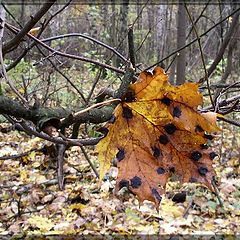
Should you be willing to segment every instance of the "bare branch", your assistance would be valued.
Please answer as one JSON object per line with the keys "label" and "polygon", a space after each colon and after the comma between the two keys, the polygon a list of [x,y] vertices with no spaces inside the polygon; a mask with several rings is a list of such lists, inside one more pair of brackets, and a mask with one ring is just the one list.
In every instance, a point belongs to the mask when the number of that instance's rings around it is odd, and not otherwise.
{"label": "bare branch", "polygon": [[[36,46],[39,51],[45,58],[46,59],[48,60],[53,67],[61,76],[65,78],[70,85],[74,88],[81,97],[84,102],[85,104],[86,102],[86,100],[83,93],[81,93],[83,92],[79,90],[75,85],[66,75],[66,74],[63,73],[51,59],[47,57],[41,49],[37,46]],[[53,51],[52,55],[56,54]]]}
{"label": "bare branch", "polygon": [[[28,106],[27,101],[18,91],[15,87],[11,80],[8,76],[6,70],[3,58],[3,51],[2,43],[3,31],[5,23],[5,12],[2,6],[0,6],[0,12],[1,10],[0,17],[1,18],[0,21],[1,21],[0,24],[0,63],[1,63],[3,78],[4,76],[5,80],[8,84],[12,90],[22,101],[25,105],[26,106]],[[2,89],[1,90],[2,92]]]}
{"label": "bare branch", "polygon": [[98,40],[92,37],[88,36],[84,34],[78,33],[68,33],[70,34],[65,34],[56,36],[43,39],[40,39],[41,42],[46,42],[63,38],[72,37],[81,37],[89,40],[98,44],[99,45],[104,47],[108,49],[118,56],[118,57],[124,61],[124,63],[127,63],[128,61],[124,56],[119,53],[116,49]]}
{"label": "bare branch", "polygon": [[13,39],[6,43],[3,47],[3,55],[8,52],[12,50],[14,47],[18,45],[23,38],[34,26],[43,16],[51,7],[56,1],[57,0],[50,0],[46,2],[45,2],[38,12],[33,16],[31,16],[31,18],[26,24],[18,33]]}
{"label": "bare branch", "polygon": [[[10,64],[6,69],[6,71],[8,71],[16,66],[26,55],[36,44],[35,41],[31,41],[33,42],[26,48],[24,50],[15,60],[15,61]],[[50,16],[42,26],[39,33],[38,32],[38,36],[39,38],[47,26],[55,16],[62,12],[72,1],[73,0],[69,0],[66,4],[57,11]],[[19,32],[11,28],[9,28],[6,24],[6,26],[8,29],[16,34]]]}
{"label": "bare branch", "polygon": [[[191,22],[195,33],[198,40],[197,39],[198,43],[200,52],[203,66],[204,68],[205,76],[203,80],[207,82],[207,86],[208,92],[212,105],[214,106],[214,103],[211,92],[210,87],[208,76],[208,75],[205,62],[202,48],[201,41],[199,37],[199,36],[198,32],[194,23],[191,15],[185,3],[185,8],[187,12],[189,18]],[[204,81],[200,82],[198,83],[204,83],[202,82]]]}
{"label": "bare branch", "polygon": [[[212,64],[207,71],[207,76],[209,77],[213,72],[216,68],[218,64],[221,60],[225,51],[226,48],[230,40],[232,35],[234,34],[236,27],[238,23],[240,11],[237,11],[232,20],[232,22],[228,31],[221,45],[218,53],[215,59]],[[205,80],[203,78],[198,81],[201,83]],[[240,9],[239,7],[238,10]]]}
{"label": "bare branch", "polygon": [[133,33],[133,29],[132,25],[129,29],[128,34],[128,43],[129,53],[130,61],[134,69],[135,69],[135,54],[134,39]]}
{"label": "bare branch", "polygon": [[30,154],[28,153],[35,152],[42,152],[43,148],[34,148],[26,152],[18,154],[6,156],[0,156],[0,160],[7,160],[12,159],[17,160],[22,157],[27,156]]}
{"label": "bare branch", "polygon": [[[28,33],[27,32],[27,36],[32,39],[36,42],[41,45],[47,49],[51,52],[57,55],[73,59],[80,60],[82,61],[91,63],[102,67],[116,72],[122,74],[124,74],[124,70],[122,70],[118,68],[111,66],[107,64],[102,63],[98,61],[81,56],[70,54],[64,53],[59,51],[52,48],[46,44],[40,41],[39,39]],[[16,30],[20,30],[15,27],[10,25],[11,24],[6,23],[6,25],[8,28],[12,28]]]}
{"label": "bare branch", "polygon": [[[161,59],[161,60],[154,64],[146,68],[145,71],[146,71],[158,65],[162,62],[170,57],[175,54],[182,50],[191,45],[195,42],[198,41],[198,38],[196,38],[194,39],[190,42],[184,46],[175,50],[167,56]],[[216,28],[216,26],[217,26],[228,19],[229,19],[230,16],[232,16],[237,13],[239,14],[240,8],[238,8],[235,10],[230,14],[215,24],[206,31],[200,35],[199,34],[199,38],[201,38],[207,34],[207,33]]]}

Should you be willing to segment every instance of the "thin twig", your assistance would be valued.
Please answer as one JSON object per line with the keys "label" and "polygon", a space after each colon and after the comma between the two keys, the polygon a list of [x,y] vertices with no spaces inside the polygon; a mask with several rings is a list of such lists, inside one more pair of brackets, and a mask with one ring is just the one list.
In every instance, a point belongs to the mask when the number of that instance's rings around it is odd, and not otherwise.
{"label": "thin twig", "polygon": [[13,160],[17,160],[22,157],[30,155],[28,154],[34,151],[37,152],[42,152],[43,148],[34,148],[26,152],[14,155],[6,156],[2,156],[1,155],[0,160],[8,160],[12,159]]}
{"label": "thin twig", "polygon": [[4,3],[1,2],[1,4],[5,10],[9,15],[19,26],[20,27],[22,28],[22,25],[21,24],[9,10]]}
{"label": "thin twig", "polygon": [[[219,105],[219,107],[227,106],[227,105],[240,99],[240,94],[235,96],[234,96],[230,98],[222,100],[223,101],[220,101],[218,105]],[[206,107],[201,110],[204,111],[215,110],[211,107],[213,106],[206,106]]]}
{"label": "thin twig", "polygon": [[[205,62],[202,48],[201,43],[201,41],[197,30],[194,22],[193,21],[192,17],[188,9],[186,4],[184,4],[186,11],[191,22],[196,36],[197,37],[197,41],[198,43],[201,56],[202,62],[204,69],[205,75],[205,79],[204,79],[207,83],[207,87],[211,103],[212,103],[213,107],[215,106],[214,103],[211,92],[210,87],[208,76],[208,72],[207,71]],[[201,83],[203,82],[198,82]]]}
{"label": "thin twig", "polygon": [[[20,62],[22,58],[24,58],[29,51],[36,45],[36,42],[34,41],[32,41],[32,43],[28,45],[22,53],[18,56],[16,60],[9,65],[6,69],[7,72],[13,68]],[[50,16],[42,25],[37,37],[39,38],[43,32],[45,30],[47,26],[55,16],[62,12],[72,1],[73,0],[69,0],[66,4]],[[18,33],[18,31],[11,28],[8,28],[8,29],[16,34]]]}
{"label": "thin twig", "polygon": [[97,84],[100,79],[103,69],[102,68],[100,69],[99,70],[95,77],[94,81],[87,97],[86,102],[88,104],[91,98],[94,91],[94,88],[95,90]]}
{"label": "thin twig", "polygon": [[135,69],[135,55],[134,40],[133,31],[133,27],[131,27],[133,26],[129,27],[128,36],[128,42],[129,54],[130,62],[131,62],[134,69]]}
{"label": "thin twig", "polygon": [[[30,19],[21,30],[19,28],[19,31],[17,35],[3,46],[3,54],[10,51],[16,46],[18,46],[21,41],[24,37],[32,28],[43,16],[52,6],[56,1],[57,0],[53,0],[49,1],[46,1],[42,6],[36,13],[33,17],[32,15]],[[30,33],[29,35],[31,35]]]}
{"label": "thin twig", "polygon": [[19,92],[15,87],[12,82],[12,80],[8,77],[4,63],[2,53],[2,41],[0,41],[0,61],[2,68],[2,72],[5,79],[7,83],[10,87],[13,92],[20,98],[25,106],[26,107],[28,108],[28,102]]}
{"label": "thin twig", "polygon": [[85,157],[85,158],[93,170],[97,178],[99,179],[99,174],[96,169],[95,167],[88,156],[88,155],[83,146],[80,146],[81,149]]}
{"label": "thin twig", "polygon": [[[55,54],[60,56],[65,57],[82,61],[91,63],[102,67],[116,72],[122,74],[124,74],[125,71],[115,67],[109,65],[92,59],[81,56],[70,54],[64,53],[60,51],[56,50],[44,43],[40,40],[32,35],[28,33],[27,36],[35,41],[39,44],[43,46],[43,47],[47,49],[51,52],[55,53]],[[11,24],[6,23],[6,27],[15,29],[19,31],[19,29],[15,27],[10,25]]]}
{"label": "thin twig", "polygon": [[192,25],[190,30],[186,38],[188,38],[190,35],[194,27],[192,26],[194,25],[198,24],[197,23],[203,15],[204,12],[208,6],[211,0],[208,0],[208,1],[202,10],[200,14],[196,19]]}
{"label": "thin twig", "polygon": [[115,54],[122,60],[123,60],[125,64],[126,62],[127,64],[128,60],[114,48],[94,38],[84,34],[78,33],[68,33],[70,34],[65,34],[51,37],[43,39],[40,39],[41,42],[47,42],[60,39],[62,38],[75,37],[81,37],[89,40],[98,44],[99,45],[104,47],[111,51]]}
{"label": "thin twig", "polygon": [[228,119],[224,117],[217,116],[218,121],[219,120],[222,120],[223,121],[231,124],[235,126],[240,127],[240,122],[239,122],[235,120]]}
{"label": "thin twig", "polygon": [[[109,104],[114,102],[118,102],[122,100],[118,98],[117,99],[113,99],[98,103],[94,104],[91,106],[89,106],[89,107],[77,112],[72,114],[73,118],[77,118],[84,113],[88,112],[89,111],[94,108],[100,107],[101,105],[101,107]],[[66,119],[64,118],[63,117],[60,121],[62,122]]]}
{"label": "thin twig", "polygon": [[193,199],[191,199],[189,203],[188,204],[188,205],[183,214],[183,218],[187,218],[189,211],[191,208],[193,203]]}
{"label": "thin twig", "polygon": [[[86,100],[83,93],[79,90],[71,80],[63,73],[51,59],[47,58],[47,59],[53,67],[61,76],[65,78],[70,85],[74,88],[81,97],[85,104],[86,102]],[[40,46],[36,46],[39,51],[42,55],[46,57],[45,53],[38,47]],[[56,53],[52,53],[53,55]]]}
{"label": "thin twig", "polygon": [[[198,41],[198,38],[196,38],[194,39],[182,47],[179,48],[175,50],[165,57],[160,60],[154,64],[150,66],[143,70],[145,70],[146,71],[158,65],[162,62],[178,52],[179,52],[189,46],[193,44],[194,42]],[[230,18],[228,17],[230,17],[236,13],[240,10],[240,8],[238,8],[235,10],[230,14],[224,18],[220,21],[215,24],[206,31],[200,35],[199,34],[199,38],[201,38],[207,34],[207,33],[216,28],[216,26],[217,26],[228,19]]]}
{"label": "thin twig", "polygon": [[216,185],[216,183],[214,179],[212,179],[211,183],[214,189],[214,193],[216,196],[218,200],[221,207],[223,207],[223,203],[221,197],[220,199],[219,191]]}
{"label": "thin twig", "polygon": [[165,71],[167,72],[176,59],[178,55],[178,53],[176,54],[175,55],[168,66]]}

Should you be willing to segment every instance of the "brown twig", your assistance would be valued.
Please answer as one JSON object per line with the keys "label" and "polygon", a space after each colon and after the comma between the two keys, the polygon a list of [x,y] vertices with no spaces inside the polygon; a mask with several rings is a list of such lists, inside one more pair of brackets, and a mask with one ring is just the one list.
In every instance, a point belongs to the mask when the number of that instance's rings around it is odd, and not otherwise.
{"label": "brown twig", "polygon": [[190,208],[191,209],[193,203],[193,199],[191,199],[189,203],[188,204],[188,205],[183,214],[183,218],[187,218],[187,217],[189,213]]}
{"label": "brown twig", "polygon": [[208,73],[207,71],[205,62],[203,52],[200,38],[198,32],[194,23],[191,15],[188,9],[186,4],[184,4],[186,11],[191,22],[196,36],[197,37],[197,41],[198,43],[201,56],[202,62],[204,69],[205,75],[204,80],[200,82],[201,81],[197,82],[201,84],[205,81],[207,82],[207,86],[208,92],[211,102],[214,108],[214,106],[215,106],[212,96],[210,88],[210,85],[208,77]]}
{"label": "brown twig", "polygon": [[[109,104],[112,103],[121,101],[121,99],[117,98],[118,99],[113,99],[98,103],[94,104],[93,105],[86,108],[82,110],[72,114],[72,117],[75,119],[79,118],[81,115],[95,108],[104,106]],[[65,118],[63,118],[59,121],[64,122],[65,120]]]}
{"label": "brown twig", "polygon": [[[84,102],[85,104],[86,102],[86,100],[83,93],[78,89],[75,85],[66,75],[66,74],[63,73],[51,59],[47,58],[47,59],[53,67],[61,76],[65,78],[68,83],[74,88],[81,97]],[[45,53],[38,47],[40,46],[37,46],[37,48],[42,55],[46,57]],[[55,53],[52,53],[52,55],[55,55]]]}
{"label": "brown twig", "polygon": [[41,42],[46,42],[55,40],[63,38],[74,37],[81,37],[89,40],[93,42],[98,44],[99,45],[104,47],[111,51],[121,59],[125,63],[129,62],[128,61],[127,59],[114,48],[94,38],[86,35],[85,34],[77,33],[68,33],[70,34],[65,34],[51,37],[43,39],[40,39]]}
{"label": "brown twig", "polygon": [[135,69],[135,50],[134,43],[133,28],[134,27],[130,26],[128,32],[128,43],[129,55],[130,61],[134,69]]}
{"label": "brown twig", "polygon": [[64,190],[64,172],[63,168],[64,162],[64,158],[65,152],[67,148],[66,145],[62,144],[56,144],[56,148],[57,152],[56,151],[57,168],[57,173],[58,185],[60,190]]}
{"label": "brown twig", "polygon": [[24,37],[34,26],[43,16],[52,6],[56,1],[57,0],[51,0],[46,2],[45,2],[38,12],[33,16],[31,16],[31,18],[25,25],[21,30],[19,30],[18,34],[12,39],[3,46],[3,55],[7,52],[11,51],[14,47],[18,45]]}
{"label": "brown twig", "polygon": [[218,116],[217,119],[220,120],[221,120],[228,123],[238,127],[240,127],[240,122],[234,120],[228,119],[227,118]]}
{"label": "brown twig", "polygon": [[[226,99],[225,99],[219,102],[218,106],[220,107],[227,106],[227,105],[240,99],[240,95],[237,95],[230,98]],[[200,111],[207,111],[214,110],[212,106],[207,106]]]}
{"label": "brown twig", "polygon": [[211,183],[214,189],[214,193],[216,196],[218,200],[221,207],[223,207],[223,203],[221,198],[219,194],[219,191],[216,185],[215,179],[212,179]]}
{"label": "brown twig", "polygon": [[1,160],[8,160],[12,159],[13,160],[17,160],[22,157],[30,155],[28,154],[34,151],[37,152],[42,152],[43,148],[34,148],[26,152],[14,155],[5,156],[1,156],[0,159]]}
{"label": "brown twig", "polygon": [[94,172],[97,178],[99,179],[99,174],[96,169],[95,167],[88,156],[88,155],[83,146],[80,146],[81,149],[83,153],[85,158]]}
{"label": "brown twig", "polygon": [[[216,67],[221,60],[225,51],[226,48],[231,38],[235,31],[236,27],[237,26],[240,12],[240,8],[238,8],[236,12],[236,9],[234,12],[236,13],[233,17],[230,27],[227,32],[223,41],[218,52],[218,53],[213,62],[207,71],[207,76],[209,77],[213,72],[216,68]],[[204,80],[200,79],[199,82],[201,82]]]}
{"label": "brown twig", "polygon": [[[46,44],[42,42],[39,39],[28,33],[27,32],[27,36],[32,39],[39,44],[51,52],[55,54],[60,56],[65,57],[82,61],[91,63],[102,67],[116,72],[122,74],[124,74],[124,71],[120,69],[109,65],[98,61],[96,60],[91,59],[81,56],[65,53],[62,52],[54,49],[49,46]],[[19,31],[19,29],[10,25],[11,24],[6,23],[6,27],[15,29]]]}
{"label": "brown twig", "polygon": [[[29,51],[36,45],[36,42],[33,41],[32,43],[28,45],[20,55],[9,65],[8,66],[6,69],[7,72],[13,68],[20,62],[22,58],[24,58]],[[47,26],[51,21],[51,20],[65,9],[72,1],[73,0],[70,0],[58,10],[49,17],[48,20],[45,21],[44,24],[42,24],[41,28],[38,34],[38,38],[39,38]],[[8,28],[8,29],[16,34],[19,32],[11,28]]]}

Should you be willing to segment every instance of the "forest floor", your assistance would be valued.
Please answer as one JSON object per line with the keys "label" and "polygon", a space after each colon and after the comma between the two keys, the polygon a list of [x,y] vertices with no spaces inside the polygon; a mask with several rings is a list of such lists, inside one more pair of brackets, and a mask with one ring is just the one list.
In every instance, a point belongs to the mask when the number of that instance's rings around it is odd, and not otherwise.
{"label": "forest floor", "polygon": [[[59,191],[56,175],[56,162],[51,157],[40,152],[33,151],[25,156],[6,160],[0,160],[0,237],[6,235],[30,236],[35,234],[46,235],[96,234],[115,237],[135,234],[139,235],[154,234],[178,234],[187,235],[191,234],[204,236],[219,234],[225,234],[229,235],[240,233],[240,129],[222,123],[221,127],[225,130],[216,138],[214,149],[219,153],[220,157],[213,160],[217,178],[219,193],[223,206],[220,205],[217,197],[203,186],[191,183],[182,185],[178,182],[170,181],[167,186],[167,190],[158,212],[152,203],[146,201],[139,207],[138,200],[131,194],[124,193],[117,198],[114,193],[114,186],[117,173],[117,169],[112,167],[105,181],[99,183],[79,147],[72,147],[67,153],[64,166],[65,182],[65,187],[64,191]],[[9,133],[0,133],[0,156],[8,156],[26,152],[34,148],[42,148],[47,142],[38,138],[29,137],[23,133],[13,131]],[[174,194],[183,191],[187,192],[186,200],[182,203],[175,203],[171,199]],[[92,147],[86,149],[89,156],[96,167],[98,167],[97,154]],[[1,123],[1,127],[6,126]]]}

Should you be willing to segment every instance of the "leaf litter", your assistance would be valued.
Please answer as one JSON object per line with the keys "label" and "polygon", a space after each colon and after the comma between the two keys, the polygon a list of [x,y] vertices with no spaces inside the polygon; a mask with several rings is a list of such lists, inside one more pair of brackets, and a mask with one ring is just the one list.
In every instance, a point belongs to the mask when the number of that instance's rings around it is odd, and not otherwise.
{"label": "leaf litter", "polygon": [[[221,154],[221,160],[216,157],[211,163],[217,177],[220,196],[223,200],[224,206],[220,206],[215,196],[200,183],[182,183],[173,175],[166,184],[166,192],[163,196],[159,211],[157,211],[153,202],[145,201],[140,205],[134,194],[125,191],[117,197],[113,189],[116,184],[118,171],[117,167],[111,167],[108,176],[104,181],[104,186],[100,187],[96,178],[78,147],[74,147],[68,151],[68,158],[65,162],[64,169],[66,181],[64,190],[59,192],[56,179],[56,164],[50,157],[40,153],[28,157],[27,161],[23,162],[18,159],[0,161],[0,190],[0,236],[8,235],[31,236],[35,234],[47,235],[62,234],[66,235],[71,234],[97,235],[106,234],[110,236],[122,236],[132,234],[184,234],[229,234],[237,234],[240,230],[239,224],[240,220],[240,182],[239,178],[240,170],[239,153],[240,145],[239,130],[223,123],[219,126],[223,131],[221,136],[217,136],[214,142],[213,149]],[[47,143],[42,140],[31,138],[22,133],[13,131],[7,134],[0,133],[0,156],[16,154],[27,151],[34,147],[41,147]],[[186,201],[182,203],[176,203],[171,200],[174,193],[186,191],[187,195]],[[88,153],[95,165],[99,165],[93,148],[88,148]],[[175,107],[175,116],[179,115],[179,109]],[[126,105],[131,107],[131,102]],[[157,150],[154,155],[158,155]]]}

